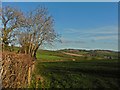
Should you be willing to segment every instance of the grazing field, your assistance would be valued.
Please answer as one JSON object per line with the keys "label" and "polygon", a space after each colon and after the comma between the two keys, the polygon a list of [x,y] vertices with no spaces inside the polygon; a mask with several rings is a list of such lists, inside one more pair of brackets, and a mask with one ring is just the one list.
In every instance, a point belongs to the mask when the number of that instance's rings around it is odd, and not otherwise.
{"label": "grazing field", "polygon": [[36,70],[35,74],[39,79],[36,82],[35,80],[33,74],[33,80],[31,86],[32,87],[45,88],[91,88],[113,88],[115,89],[120,88],[119,84],[118,83],[118,75],[119,77],[118,69],[119,71],[118,64],[118,60],[114,59],[99,59],[91,57],[87,58],[85,57],[73,56],[67,55],[59,51],[39,51],[37,54],[38,61],[37,59],[36,64]]}

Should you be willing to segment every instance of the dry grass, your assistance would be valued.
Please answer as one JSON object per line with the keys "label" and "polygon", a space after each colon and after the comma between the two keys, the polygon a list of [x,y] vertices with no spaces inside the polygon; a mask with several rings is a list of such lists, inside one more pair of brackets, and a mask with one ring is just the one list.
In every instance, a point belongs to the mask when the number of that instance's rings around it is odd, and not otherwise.
{"label": "dry grass", "polygon": [[[18,54],[14,52],[2,52],[2,67],[1,71],[2,77],[2,82],[3,88],[21,88],[25,87],[24,88],[28,87],[28,81],[30,80],[27,80],[31,78],[29,77],[28,76],[28,71],[29,69],[34,63],[33,59],[28,55],[20,54]],[[32,68],[31,69],[32,71]]]}

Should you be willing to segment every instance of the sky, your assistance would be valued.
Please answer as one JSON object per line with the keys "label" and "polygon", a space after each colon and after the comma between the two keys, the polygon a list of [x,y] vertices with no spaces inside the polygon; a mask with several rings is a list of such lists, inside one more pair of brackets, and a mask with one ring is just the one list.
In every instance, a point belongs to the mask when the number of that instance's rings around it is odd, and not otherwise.
{"label": "sky", "polygon": [[11,6],[16,7],[20,9],[24,12],[35,9],[39,5],[47,7],[50,15],[52,15],[55,21],[54,29],[61,37],[62,43],[55,42],[53,45],[54,46],[50,46],[46,45],[40,48],[55,50],[62,49],[70,49],[68,48],[77,49],[97,49],[114,50],[118,50],[118,3],[116,2],[55,2],[31,2],[3,2],[2,5],[3,7],[8,5]]}
{"label": "sky", "polygon": [[0,0],[3,2],[119,2],[119,0]]}

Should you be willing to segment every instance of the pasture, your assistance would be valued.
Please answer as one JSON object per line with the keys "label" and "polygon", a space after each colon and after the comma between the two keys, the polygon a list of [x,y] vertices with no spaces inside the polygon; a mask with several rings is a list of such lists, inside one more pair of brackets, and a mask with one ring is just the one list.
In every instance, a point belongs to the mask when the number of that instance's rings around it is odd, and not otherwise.
{"label": "pasture", "polygon": [[[118,64],[118,60],[116,59],[108,59],[100,58],[102,59],[97,58],[82,56],[83,57],[77,56],[72,56],[65,54],[60,51],[54,51],[40,50],[42,51],[38,51],[37,56],[38,60],[36,62],[36,70],[34,75],[33,76],[33,80],[31,86],[32,87],[36,87],[36,83],[38,88],[90,88],[88,89],[95,88],[120,88],[118,83],[119,77],[118,69],[119,71]],[[36,74],[40,79],[35,83],[36,82],[34,77],[35,77]]]}

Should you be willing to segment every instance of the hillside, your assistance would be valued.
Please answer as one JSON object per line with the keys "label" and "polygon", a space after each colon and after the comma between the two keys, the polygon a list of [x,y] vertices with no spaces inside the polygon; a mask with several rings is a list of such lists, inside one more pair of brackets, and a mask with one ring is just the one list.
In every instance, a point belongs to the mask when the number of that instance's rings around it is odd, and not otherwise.
{"label": "hillside", "polygon": [[[118,64],[118,57],[116,52],[108,51],[95,51],[95,53],[93,54],[93,52],[84,50],[81,51],[77,50],[72,50],[72,52],[68,50],[51,51],[45,50],[39,50],[37,53],[36,69],[35,74],[34,72],[33,78],[31,83],[31,87],[34,88],[37,86],[37,87],[42,88],[89,88],[87,89],[96,88],[107,88],[116,89],[120,88],[118,83],[119,77],[119,72],[118,74],[119,69]],[[113,58],[107,58],[104,56],[111,57]],[[97,56],[93,55],[95,54],[97,54]],[[36,80],[36,75],[38,79]],[[36,82],[38,83],[35,83]]]}
{"label": "hillside", "polygon": [[11,52],[2,52],[2,71],[1,69],[2,77],[2,84],[3,88],[52,88],[120,88],[118,84],[119,76],[119,72],[118,74],[119,69],[118,64],[118,53],[113,51],[101,50],[73,50],[75,49],[69,50],[61,50],[55,51],[43,50],[39,50],[37,53],[37,60],[34,62],[32,58],[29,55],[21,54],[16,53],[18,49],[19,48],[15,48],[15,51]]}
{"label": "hillside", "polygon": [[104,59],[108,60],[113,59],[118,59],[118,52],[106,50],[84,50],[70,49],[64,49],[62,50],[53,51],[45,50],[39,50],[37,53],[37,58],[41,60],[39,61],[51,61],[49,62],[54,61],[67,61],[71,60],[69,61],[75,60],[79,61],[80,60],[84,60],[82,59],[87,60],[91,60],[96,59],[94,60],[99,59],[97,60]]}

